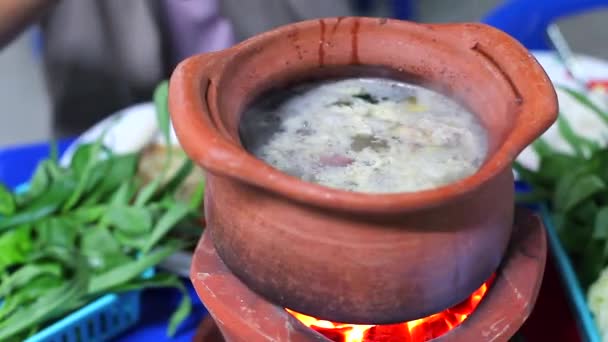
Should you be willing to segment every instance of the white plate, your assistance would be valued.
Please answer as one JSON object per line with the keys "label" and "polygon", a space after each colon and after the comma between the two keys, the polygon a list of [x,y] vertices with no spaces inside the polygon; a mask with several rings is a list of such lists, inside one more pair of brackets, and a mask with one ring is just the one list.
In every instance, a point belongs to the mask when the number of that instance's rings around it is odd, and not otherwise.
{"label": "white plate", "polygon": [[[564,91],[557,89],[560,113],[570,124],[575,132],[582,136],[604,143],[608,143],[608,126],[594,113],[580,104]],[[562,86],[585,92],[579,84],[569,77],[565,69],[555,54],[550,52],[533,52],[534,55],[545,70],[555,86]],[[579,64],[580,75],[587,80],[608,80],[608,62],[595,58],[581,55],[576,57]],[[543,135],[543,139],[556,149],[568,153],[572,152],[569,146],[559,133],[556,123]],[[525,166],[534,169],[538,168],[538,157],[532,148],[528,146],[516,159]],[[602,108],[607,109],[606,97],[597,94],[589,94],[592,101]]]}
{"label": "white plate", "polygon": [[[83,133],[64,153],[60,161],[62,165],[68,164],[77,146],[83,143],[93,142],[97,139],[106,131],[104,141],[104,145],[116,153],[126,153],[139,151],[144,147],[152,142],[156,142],[161,144],[165,143],[161,135],[157,122],[154,103],[149,102],[131,106],[115,113],[95,125]],[[171,126],[171,143],[178,144],[173,128]]]}

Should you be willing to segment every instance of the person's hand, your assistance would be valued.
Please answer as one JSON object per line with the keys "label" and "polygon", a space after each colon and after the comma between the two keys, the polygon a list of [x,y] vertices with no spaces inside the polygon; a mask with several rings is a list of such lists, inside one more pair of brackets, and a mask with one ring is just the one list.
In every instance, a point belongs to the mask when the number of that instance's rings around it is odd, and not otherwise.
{"label": "person's hand", "polygon": [[4,47],[30,25],[37,21],[51,6],[58,2],[58,0],[0,0],[0,49]]}

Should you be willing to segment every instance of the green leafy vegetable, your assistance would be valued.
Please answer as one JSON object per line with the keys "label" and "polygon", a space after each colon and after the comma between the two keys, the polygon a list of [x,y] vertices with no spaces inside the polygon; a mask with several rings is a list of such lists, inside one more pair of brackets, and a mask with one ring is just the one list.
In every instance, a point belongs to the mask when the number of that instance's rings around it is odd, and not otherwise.
{"label": "green leafy vegetable", "polygon": [[[530,170],[517,163],[513,166],[521,178],[532,186],[534,190],[530,193],[517,197],[521,201],[535,201],[546,202],[552,211],[555,227],[561,242],[573,261],[577,273],[582,285],[586,287],[598,277],[599,273],[608,263],[608,148],[576,133],[561,113],[557,123],[559,133],[572,149],[572,154],[559,152],[542,139],[538,139],[532,146],[540,157],[539,170]],[[608,125],[608,113],[604,112],[582,93],[563,87],[564,91],[601,118]]]}
{"label": "green leafy vegetable", "polygon": [[150,212],[145,208],[134,206],[123,206],[113,205],[108,208],[105,215],[105,222],[128,234],[146,234],[152,229],[152,218]]}
{"label": "green leafy vegetable", "polygon": [[144,253],[147,253],[152,247],[156,245],[159,240],[166,235],[169,230],[179,222],[185,218],[192,210],[190,206],[186,204],[180,202],[176,202],[159,220],[154,228],[150,237],[142,249]]}
{"label": "green leafy vegetable", "polygon": [[179,289],[182,294],[182,299],[180,303],[175,311],[171,316],[168,328],[168,335],[173,336],[177,330],[178,325],[187,318],[190,313],[192,308],[192,304],[187,291],[185,287],[180,281],[175,284],[175,288]]}
{"label": "green leafy vegetable", "polygon": [[23,286],[30,282],[34,279],[44,274],[52,275],[59,278],[62,274],[61,265],[54,263],[41,263],[36,265],[25,265],[16,271],[0,283],[0,296],[3,297],[9,294],[14,288]]}
{"label": "green leafy vegetable", "polygon": [[20,193],[16,194],[17,204],[21,207],[25,205],[30,201],[34,199],[44,192],[47,188],[51,178],[49,172],[50,167],[49,164],[54,163],[51,161],[44,161],[39,163],[36,169],[32,178],[29,183],[29,189],[24,193]]}
{"label": "green leafy vegetable", "polygon": [[88,282],[88,271],[86,264],[80,263],[76,271],[72,281],[61,286],[50,290],[44,294],[38,299],[28,306],[24,306],[12,313],[7,319],[0,322],[0,340],[4,340],[9,338],[13,335],[28,329],[31,325],[48,318],[52,313],[68,303],[72,302],[85,293]]}
{"label": "green leafy vegetable", "polygon": [[593,239],[604,240],[608,239],[608,206],[604,206],[598,211],[594,221]]}
{"label": "green leafy vegetable", "polygon": [[169,85],[168,81],[164,81],[157,86],[154,92],[154,100],[159,128],[165,139],[165,141],[169,146],[170,142],[170,119],[168,107],[168,91]]}
{"label": "green leafy vegetable", "polygon": [[[164,167],[154,180],[144,183],[137,173],[141,153],[117,155],[103,145],[104,132],[95,142],[80,145],[73,154],[70,165],[64,167],[58,164],[56,146],[51,145],[50,157],[38,164],[26,191],[15,193],[0,184],[0,341],[22,340],[35,333],[49,323],[107,293],[141,289],[149,287],[177,288],[185,297],[169,319],[168,335],[174,334],[179,323],[187,317],[191,309],[190,299],[180,279],[168,273],[158,273],[150,279],[141,275],[175,252],[188,246],[200,233],[200,228],[192,229],[198,222],[205,189],[204,179],[199,183],[190,199],[182,203],[175,194],[194,168],[192,162],[186,159],[176,171],[167,178],[173,148],[168,148]],[[159,126],[166,141],[170,141],[170,124],[167,103],[168,82],[164,82],[156,90],[154,96]],[[181,242],[174,236],[183,236]]]}
{"label": "green leafy vegetable", "polygon": [[351,96],[354,98],[357,98],[369,103],[374,104],[375,104],[379,103],[378,99],[374,96],[368,93],[365,92],[357,94]]}
{"label": "green leafy vegetable", "polygon": [[164,187],[164,191],[170,193],[174,193],[192,171],[194,166],[193,162],[189,159],[186,158],[176,173],[172,177]]}
{"label": "green leafy vegetable", "polygon": [[590,151],[591,152],[599,149],[599,144],[596,143],[586,138],[580,136],[576,133],[574,131],[564,116],[560,115],[557,122],[558,124],[558,129],[560,133],[569,144],[577,155],[582,156],[588,155]]}
{"label": "green leafy vegetable", "polygon": [[140,206],[145,204],[153,197],[156,192],[160,187],[161,183],[161,179],[160,178],[156,178],[145,186],[139,193],[135,201],[135,205]]}
{"label": "green leafy vegetable", "polygon": [[78,181],[74,190],[63,206],[63,210],[64,212],[72,208],[84,194],[88,187],[92,187],[91,175],[98,164],[96,162],[101,151],[101,146],[103,138],[103,134],[93,145],[83,145],[79,147],[75,153],[75,157],[79,152],[80,150],[84,150],[82,159],[80,167],[74,167],[74,172],[78,177]]}
{"label": "green leafy vegetable", "polygon": [[1,184],[0,185],[0,215],[6,216],[10,216],[11,215],[15,212],[16,208],[15,200],[14,199],[12,194]]}
{"label": "green leafy vegetable", "polygon": [[596,175],[591,174],[585,175],[580,175],[574,172],[565,176],[557,184],[554,203],[557,210],[568,212],[582,202],[595,194],[599,193],[606,189],[605,183]]}
{"label": "green leafy vegetable", "polygon": [[120,284],[124,283],[137,277],[143,273],[148,268],[157,264],[178,250],[180,246],[177,244],[168,244],[149,254],[144,255],[138,258],[130,264],[122,265],[98,275],[92,277],[88,289],[88,294],[95,294],[102,292]]}
{"label": "green leafy vegetable", "polygon": [[31,238],[31,227],[24,225],[15,228],[0,235],[0,275],[5,274],[5,271],[8,266],[19,264],[24,262],[29,254],[33,249],[33,242]]}
{"label": "green leafy vegetable", "polygon": [[190,200],[190,208],[193,210],[198,210],[201,206],[204,198],[205,184],[206,186],[205,180],[201,180],[198,184],[194,191]]}

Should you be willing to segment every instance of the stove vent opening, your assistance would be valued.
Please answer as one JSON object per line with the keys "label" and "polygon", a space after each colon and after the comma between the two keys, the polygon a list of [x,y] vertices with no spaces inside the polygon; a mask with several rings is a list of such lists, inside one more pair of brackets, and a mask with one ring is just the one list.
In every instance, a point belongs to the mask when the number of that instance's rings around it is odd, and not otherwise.
{"label": "stove vent opening", "polygon": [[333,322],[322,320],[287,309],[285,309],[302,323],[334,342],[426,342],[443,335],[459,325],[470,316],[477,307],[490,287],[495,277],[493,274],[481,287],[472,293],[470,297],[455,306],[430,316],[403,323],[388,325],[359,325]]}

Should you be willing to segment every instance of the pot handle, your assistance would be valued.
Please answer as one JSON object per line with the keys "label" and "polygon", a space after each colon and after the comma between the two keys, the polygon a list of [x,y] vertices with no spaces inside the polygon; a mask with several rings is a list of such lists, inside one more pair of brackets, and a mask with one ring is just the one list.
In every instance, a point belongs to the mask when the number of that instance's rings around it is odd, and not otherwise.
{"label": "pot handle", "polygon": [[[222,134],[224,128],[216,122],[209,108],[207,93],[216,76],[216,69],[222,66],[218,64],[227,54],[232,53],[228,50],[198,55],[186,59],[177,66],[171,77],[169,87],[169,109],[172,121],[180,144],[192,160],[204,166],[207,171],[226,172],[225,167],[231,165],[239,163],[232,159],[241,154],[236,146]],[[201,140],[206,144],[200,144]]]}
{"label": "pot handle", "polygon": [[503,150],[510,154],[510,160],[514,160],[521,151],[546,131],[556,120],[558,111],[557,96],[551,81],[541,66],[523,45],[507,34],[491,26],[479,23],[467,23],[465,24],[447,24],[429,25],[433,29],[444,31],[450,38],[463,43],[476,58],[482,57],[497,70],[505,79],[513,90],[514,96],[513,105],[517,107],[519,113],[512,131],[506,142]]}

